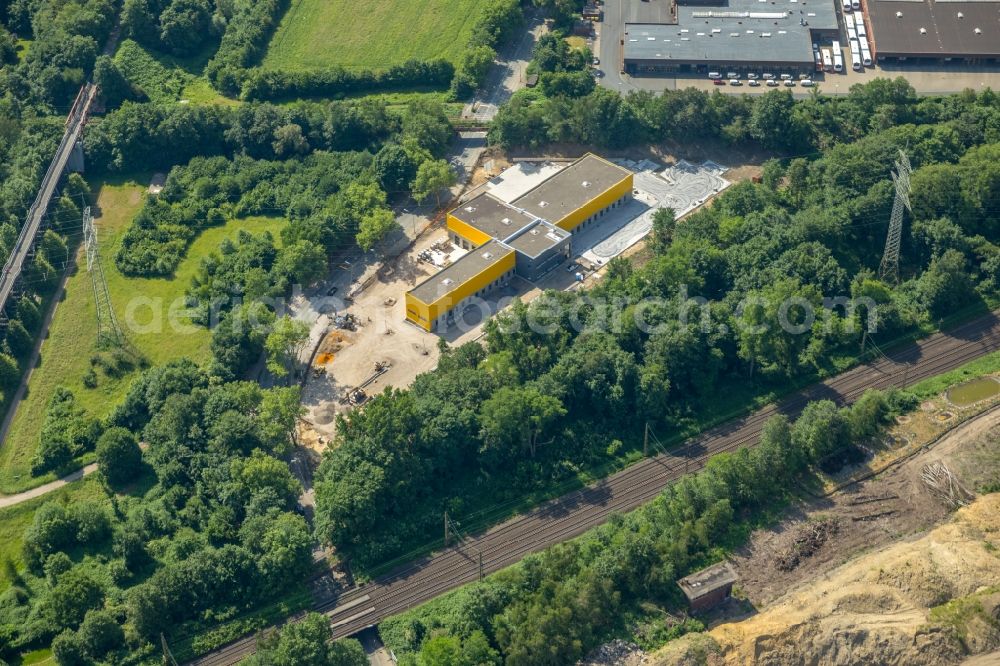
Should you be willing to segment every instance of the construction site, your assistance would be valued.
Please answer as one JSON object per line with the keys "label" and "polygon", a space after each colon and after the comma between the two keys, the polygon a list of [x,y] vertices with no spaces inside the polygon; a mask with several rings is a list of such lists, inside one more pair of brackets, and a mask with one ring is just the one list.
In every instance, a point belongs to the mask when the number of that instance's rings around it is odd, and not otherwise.
{"label": "construction site", "polygon": [[[302,296],[292,305],[297,317],[311,324],[312,336],[302,359],[310,367],[303,383],[304,420],[300,440],[320,452],[334,435],[337,415],[365,402],[388,387],[407,387],[418,374],[436,367],[441,340],[452,346],[475,340],[482,336],[482,324],[516,298],[528,302],[547,290],[575,289],[600,273],[609,260],[637,245],[651,230],[654,211],[670,206],[679,218],[693,211],[731,184],[723,176],[727,168],[711,161],[695,164],[681,160],[667,166],[649,160],[605,159],[588,154],[578,159],[526,159],[492,173],[479,171],[480,177],[443,219],[432,221],[393,257],[380,262],[358,278]],[[449,279],[444,295],[452,298],[447,308],[436,294],[439,287]],[[435,317],[421,298],[437,303]],[[422,321],[415,309],[427,307]],[[458,286],[469,292],[456,298]]]}

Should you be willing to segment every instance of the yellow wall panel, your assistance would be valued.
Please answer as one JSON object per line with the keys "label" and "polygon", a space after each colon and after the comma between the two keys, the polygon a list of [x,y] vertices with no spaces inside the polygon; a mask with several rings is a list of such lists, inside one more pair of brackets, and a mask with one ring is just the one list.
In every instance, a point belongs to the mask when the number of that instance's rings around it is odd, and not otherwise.
{"label": "yellow wall panel", "polygon": [[430,316],[429,311],[429,306],[418,299],[410,293],[406,293],[405,297],[406,311],[406,316],[409,321],[430,332],[433,320]]}
{"label": "yellow wall panel", "polygon": [[582,207],[559,220],[556,225],[565,230],[571,231],[581,223],[594,214],[605,208],[617,200],[631,192],[633,187],[633,176],[630,174],[616,184],[590,201]]}
{"label": "yellow wall panel", "polygon": [[408,292],[406,296],[407,319],[426,330],[431,330],[435,321],[449,312],[464,299],[482,289],[506,273],[514,269],[516,260],[515,253],[511,250],[503,257],[479,273],[430,304],[425,304]]}
{"label": "yellow wall panel", "polygon": [[486,243],[492,238],[489,235],[460,220],[449,213],[447,219],[447,228],[451,231],[457,234],[477,247]]}

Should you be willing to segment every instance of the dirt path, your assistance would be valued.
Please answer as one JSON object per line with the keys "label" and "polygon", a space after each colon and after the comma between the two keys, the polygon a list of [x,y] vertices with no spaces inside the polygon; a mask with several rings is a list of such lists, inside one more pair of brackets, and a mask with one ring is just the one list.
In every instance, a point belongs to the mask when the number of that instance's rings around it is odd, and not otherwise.
{"label": "dirt path", "polygon": [[0,496],[0,508],[4,508],[20,504],[56,490],[68,484],[79,480],[97,470],[97,463],[91,463],[78,470],[67,475],[57,480],[48,483],[14,495]]}

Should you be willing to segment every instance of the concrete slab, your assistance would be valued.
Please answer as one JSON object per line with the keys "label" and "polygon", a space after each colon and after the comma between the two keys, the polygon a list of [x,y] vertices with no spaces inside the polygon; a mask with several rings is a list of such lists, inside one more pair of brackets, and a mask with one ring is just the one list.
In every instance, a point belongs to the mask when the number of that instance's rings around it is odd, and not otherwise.
{"label": "concrete slab", "polygon": [[545,162],[520,162],[507,169],[489,181],[486,186],[487,191],[495,197],[507,203],[511,203],[525,194],[539,184],[565,168],[566,164]]}
{"label": "concrete slab", "polygon": [[721,175],[726,169],[713,161],[697,165],[682,160],[674,165],[661,170],[659,165],[649,160],[638,161],[618,160],[619,164],[635,171],[634,182],[634,200],[624,207],[611,212],[601,224],[573,237],[575,255],[597,265],[603,265],[639,241],[651,231],[654,211],[667,207],[674,209],[676,217],[680,218],[703,204],[707,199],[730,185]]}

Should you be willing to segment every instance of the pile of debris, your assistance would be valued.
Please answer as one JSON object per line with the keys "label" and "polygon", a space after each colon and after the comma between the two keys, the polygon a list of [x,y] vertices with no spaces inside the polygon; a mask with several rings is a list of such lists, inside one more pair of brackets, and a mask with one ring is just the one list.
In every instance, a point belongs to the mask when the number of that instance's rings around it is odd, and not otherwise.
{"label": "pile of debris", "polygon": [[344,313],[344,314],[334,316],[334,326],[339,329],[354,331],[357,327],[357,319],[352,313]]}
{"label": "pile of debris", "polygon": [[968,505],[974,499],[974,495],[963,487],[948,468],[942,462],[938,461],[923,466],[921,470],[921,478],[932,494],[946,504],[956,508]]}
{"label": "pile of debris", "polygon": [[787,551],[777,556],[775,560],[775,565],[778,570],[788,572],[796,568],[803,559],[810,557],[818,551],[831,536],[835,535],[840,525],[836,519],[831,518],[821,521],[808,523],[801,528]]}
{"label": "pile of debris", "polygon": [[643,662],[645,654],[638,645],[620,639],[616,639],[597,648],[593,651],[582,661],[578,662],[577,666],[640,666]]}

